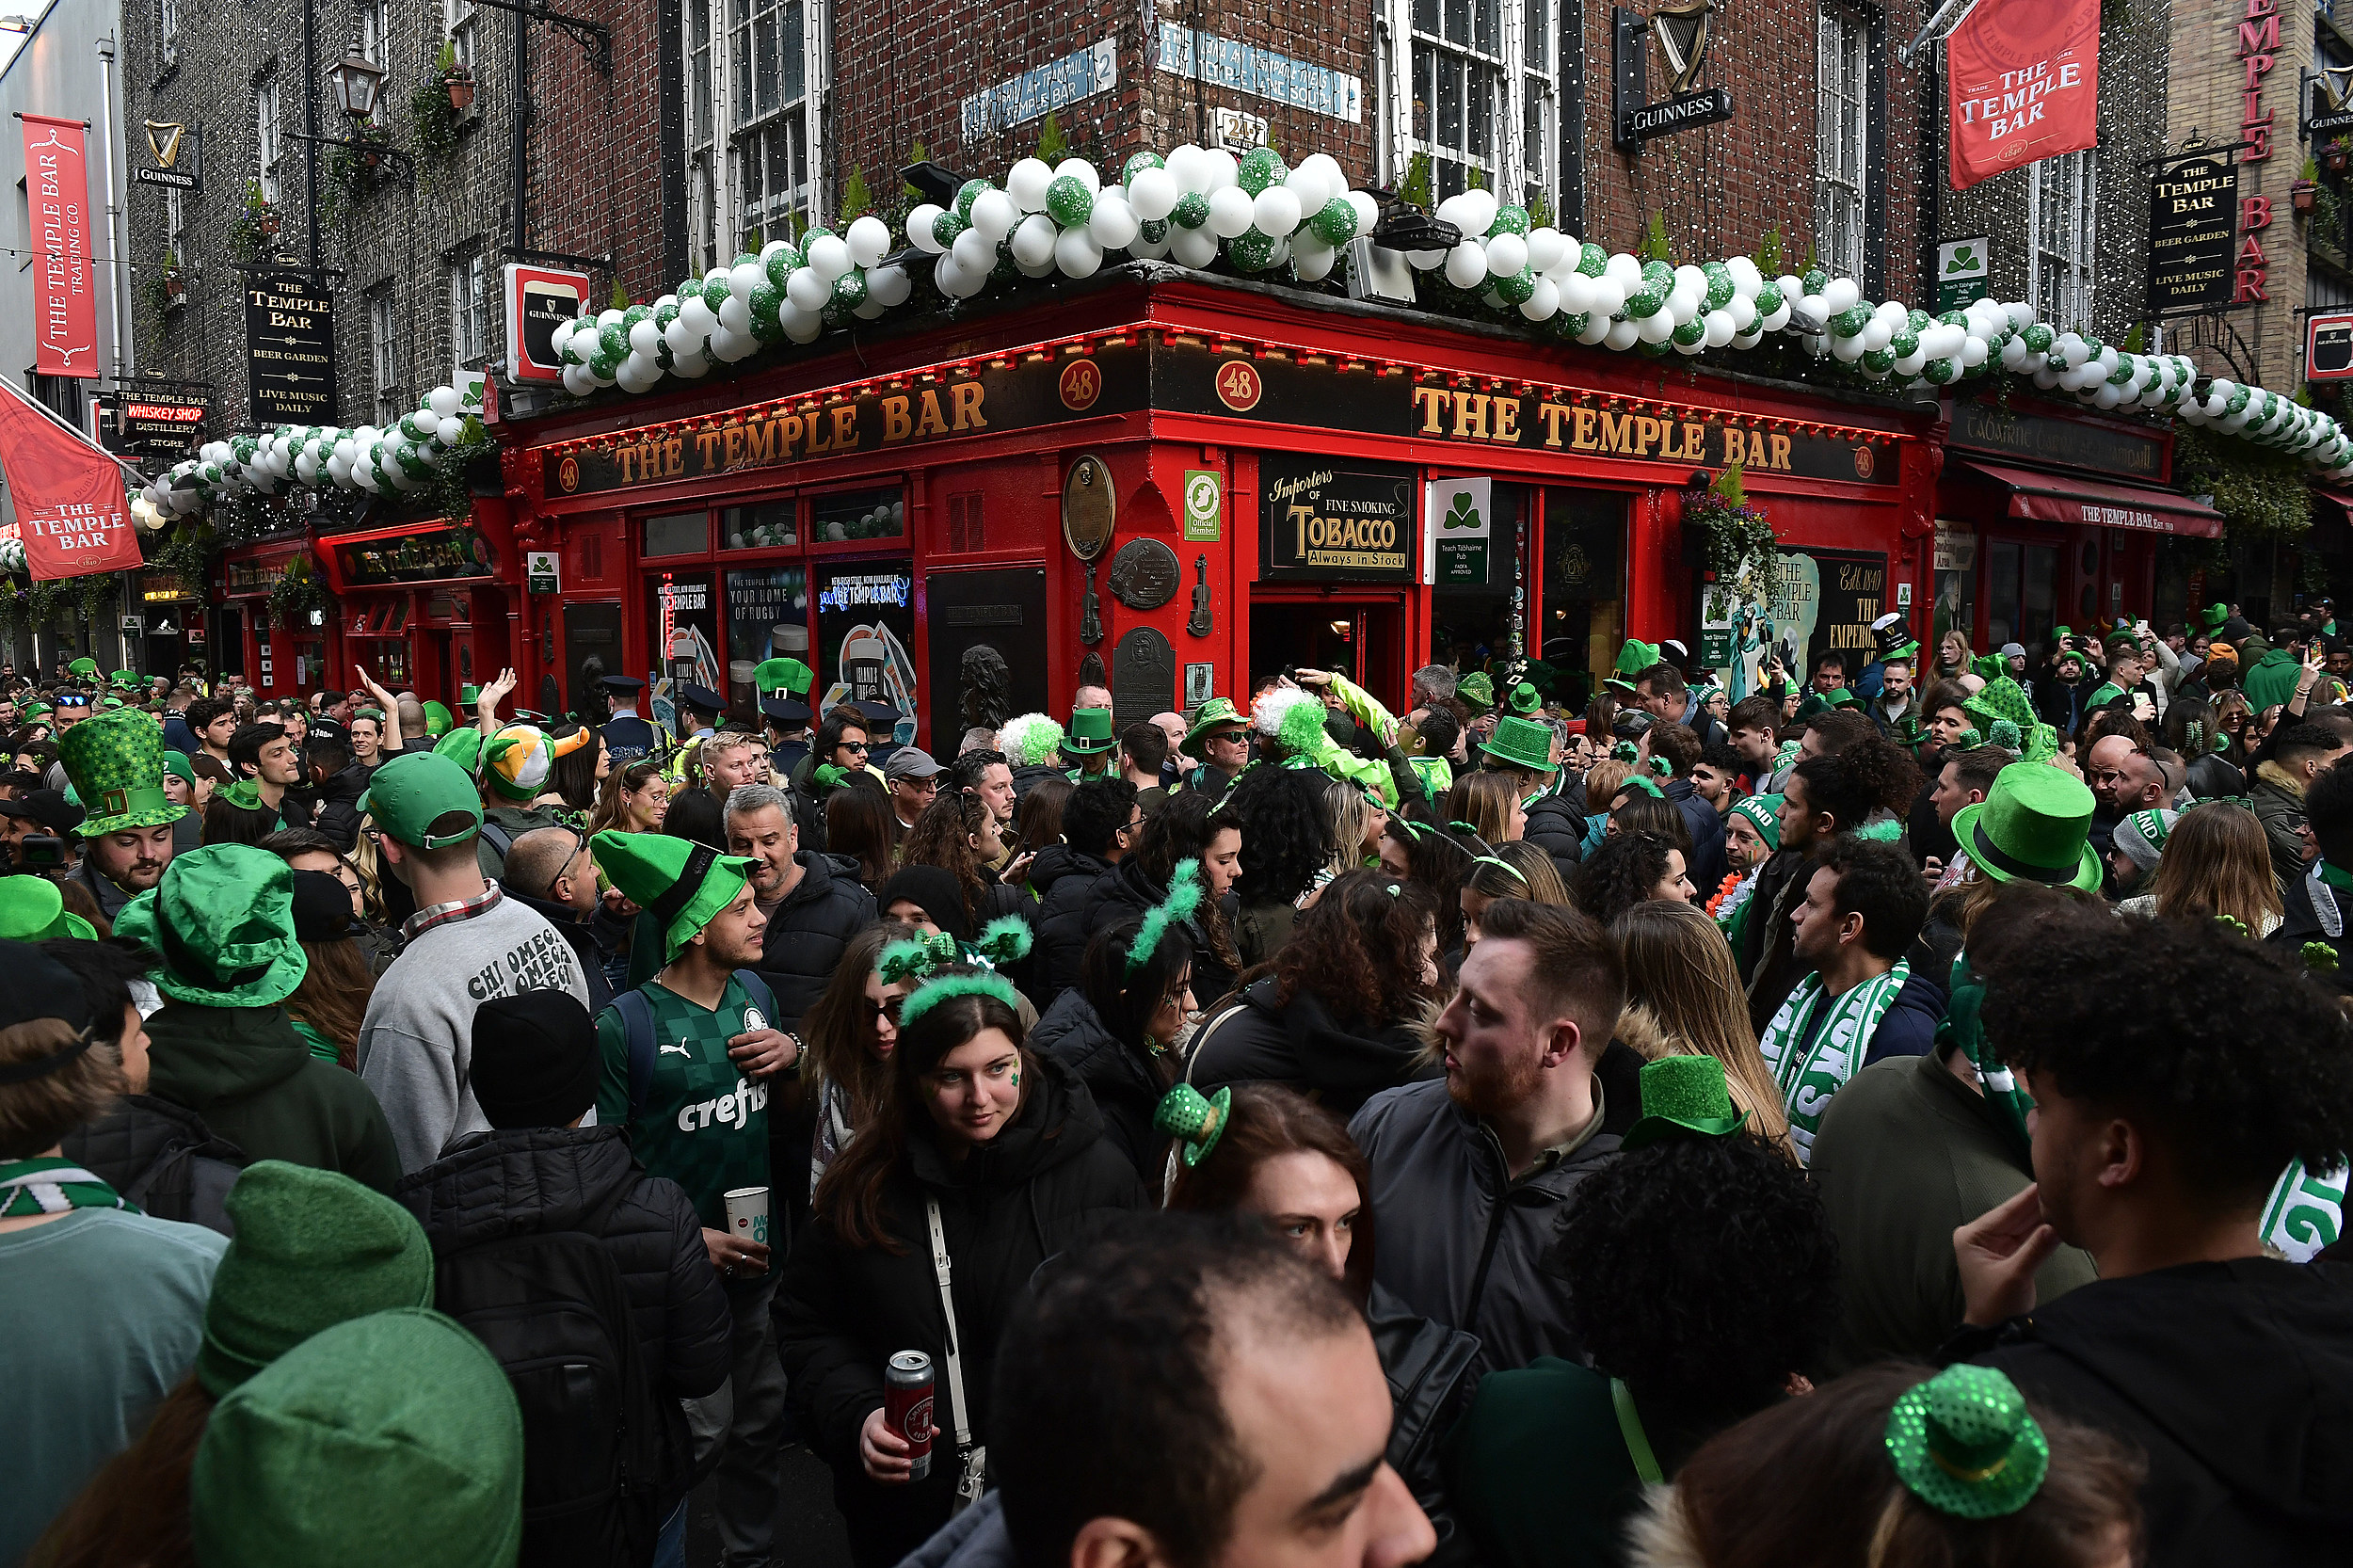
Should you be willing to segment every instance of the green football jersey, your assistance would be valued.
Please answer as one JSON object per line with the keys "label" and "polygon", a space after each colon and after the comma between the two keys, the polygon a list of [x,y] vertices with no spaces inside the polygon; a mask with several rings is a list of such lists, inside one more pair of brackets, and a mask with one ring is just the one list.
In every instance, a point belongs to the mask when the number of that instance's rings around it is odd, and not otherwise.
{"label": "green football jersey", "polygon": [[648,1003],[654,1023],[655,1067],[643,1108],[633,1119],[630,1114],[630,1074],[626,1027],[617,1007],[607,1006],[596,1019],[601,1064],[598,1102],[599,1125],[627,1126],[632,1150],[648,1171],[678,1182],[709,1229],[727,1230],[724,1194],[731,1190],[770,1184],[766,1110],[770,1087],[743,1078],[727,1053],[731,1037],[769,1025],[739,981],[730,979],[717,1010],[710,1012],[651,980],[637,989]]}

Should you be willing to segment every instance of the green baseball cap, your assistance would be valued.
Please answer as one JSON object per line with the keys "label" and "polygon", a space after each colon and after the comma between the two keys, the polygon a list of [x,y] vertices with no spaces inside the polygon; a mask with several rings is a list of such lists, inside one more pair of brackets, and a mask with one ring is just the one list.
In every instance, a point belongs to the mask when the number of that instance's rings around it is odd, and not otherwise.
{"label": "green baseball cap", "polygon": [[[470,774],[454,760],[438,752],[402,753],[376,770],[359,804],[360,811],[373,817],[378,828],[404,845],[432,851],[464,842],[476,835],[483,819],[479,792]],[[463,815],[466,824],[457,831],[432,832],[433,824],[452,815]]]}

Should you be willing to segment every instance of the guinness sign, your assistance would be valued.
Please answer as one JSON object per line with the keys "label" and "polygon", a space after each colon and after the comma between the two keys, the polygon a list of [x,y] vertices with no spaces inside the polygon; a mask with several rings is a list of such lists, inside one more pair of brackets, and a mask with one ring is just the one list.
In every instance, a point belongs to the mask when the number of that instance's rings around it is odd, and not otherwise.
{"label": "guinness sign", "polygon": [[[153,160],[152,165],[136,165],[132,171],[135,182],[188,192],[200,191],[201,187],[200,159],[183,156],[190,148],[188,129],[184,123],[146,121],[144,126],[147,142]],[[193,145],[200,152],[200,130]]]}
{"label": "guinness sign", "polygon": [[[1720,0],[1657,0],[1647,20],[1627,7],[1616,8],[1613,22],[1613,55],[1615,95],[1613,143],[1619,151],[1636,155],[1648,139],[1729,120],[1735,111],[1730,93],[1721,87],[1701,88],[1711,34],[1711,21]],[[1655,41],[1674,95],[1661,103],[1647,103],[1647,55]]]}

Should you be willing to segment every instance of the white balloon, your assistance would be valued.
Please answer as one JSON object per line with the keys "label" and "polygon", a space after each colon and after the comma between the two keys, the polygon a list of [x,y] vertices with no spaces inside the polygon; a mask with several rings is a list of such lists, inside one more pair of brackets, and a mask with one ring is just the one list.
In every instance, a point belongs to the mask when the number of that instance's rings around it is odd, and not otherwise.
{"label": "white balloon", "polygon": [[1176,179],[1167,168],[1139,169],[1128,185],[1128,200],[1139,218],[1147,221],[1166,220],[1183,192]]}
{"label": "white balloon", "polygon": [[1704,293],[1688,290],[1678,285],[1671,290],[1662,312],[1673,325],[1679,327],[1695,318],[1699,313],[1704,302]]}
{"label": "white balloon", "polygon": [[1172,246],[1172,241],[1168,232],[1164,231],[1161,238],[1156,242],[1146,239],[1141,232],[1136,239],[1131,241],[1128,248],[1130,255],[1139,259],[1159,260],[1168,256]]}
{"label": "white balloon", "polygon": [[1656,344],[1667,342],[1673,336],[1674,326],[1670,315],[1663,310],[1639,321],[1636,325],[1638,337],[1643,342]]}
{"label": "white balloon", "polygon": [[1090,276],[1100,267],[1103,251],[1083,228],[1063,232],[1054,244],[1054,258],[1056,265],[1064,275],[1075,279]]}
{"label": "white balloon", "polygon": [[1054,168],[1053,178],[1067,176],[1077,178],[1088,190],[1091,195],[1099,193],[1101,186],[1099,174],[1092,163],[1082,158],[1072,157],[1064,160]]}
{"label": "white balloon", "polygon": [[1959,357],[1962,367],[1974,369],[1983,364],[1988,357],[1990,347],[1984,339],[1973,336],[1966,338]]}
{"label": "white balloon", "polygon": [[859,319],[866,320],[878,319],[887,312],[888,307],[873,299],[870,292],[868,296],[853,309],[851,313]]}
{"label": "white balloon", "polygon": [[787,297],[796,306],[805,311],[817,311],[831,297],[831,284],[809,266],[794,268],[788,277],[785,291]]}
{"label": "white balloon", "polygon": [[1014,262],[1016,268],[1023,277],[1034,280],[1055,275],[1057,268],[1051,250],[1042,263],[1027,264],[1017,261]]}
{"label": "white balloon", "polygon": [[[440,420],[437,428],[438,439],[447,446],[456,446],[463,440],[465,429],[464,417],[453,414]],[[297,457],[296,464],[307,459]]]}
{"label": "white balloon", "polygon": [[844,241],[855,264],[863,267],[875,266],[888,253],[890,246],[890,231],[886,223],[871,215],[865,215],[851,222]]}
{"label": "white balloon", "polygon": [[1541,323],[1558,312],[1560,301],[1559,286],[1550,278],[1539,275],[1536,280],[1530,297],[1516,307],[1525,318]]}
{"label": "white balloon", "polygon": [[1729,344],[1737,332],[1734,317],[1728,309],[1721,308],[1706,312],[1705,317],[1705,330],[1704,344],[1707,347],[1721,347]]}
{"label": "white balloon", "polygon": [[848,272],[854,264],[847,245],[840,236],[826,235],[812,241],[807,248],[805,255],[807,264],[829,284]]}
{"label": "white balloon", "polygon": [[1180,226],[1172,226],[1168,233],[1172,258],[1181,265],[1197,269],[1206,267],[1215,261],[1218,251],[1217,238],[1207,229],[1187,229]]}
{"label": "white balloon", "polygon": [[1623,292],[1629,294],[1639,289],[1643,281],[1642,264],[1640,261],[1626,252],[1613,252],[1607,258],[1603,277],[1618,283]]}
{"label": "white balloon", "polygon": [[1011,232],[1023,215],[1011,197],[1003,191],[992,189],[981,192],[972,202],[969,217],[971,227],[982,233],[993,244]]}
{"label": "white balloon", "polygon": [[1053,169],[1040,159],[1031,157],[1018,160],[1008,172],[1004,190],[1024,215],[1044,211],[1048,187],[1053,176]]}
{"label": "white balloon", "polygon": [[932,255],[942,254],[943,248],[936,240],[933,226],[945,210],[936,204],[926,202],[914,207],[905,217],[905,230],[908,240],[917,248]]}
{"label": "white balloon", "polygon": [[1088,228],[1090,236],[1101,250],[1124,249],[1136,238],[1140,231],[1140,221],[1130,203],[1122,195],[1106,192],[1097,198],[1093,207]]}
{"label": "white balloon", "polygon": [[701,337],[691,332],[686,319],[681,310],[681,314],[673,319],[663,334],[674,356],[684,354],[697,347]]}
{"label": "white balloon", "polygon": [[1477,240],[1465,238],[1449,253],[1445,267],[1447,279],[1457,287],[1467,290],[1479,286],[1488,275],[1488,264],[1485,250]]}
{"label": "white balloon", "polygon": [[1865,327],[1861,336],[1866,352],[1874,351],[1886,348],[1892,337],[1892,328],[1884,316],[1875,316]]}
{"label": "white balloon", "polygon": [[[975,230],[968,229],[956,238],[951,253],[954,257],[959,270],[968,280],[977,279],[984,283],[997,258],[996,246]],[[978,293],[977,282],[972,291]]]}
{"label": "white balloon", "polygon": [[1736,335],[1747,333],[1755,326],[1758,316],[1753,296],[1736,292],[1723,308],[1733,322]]}
{"label": "white balloon", "polygon": [[1212,191],[1209,198],[1209,212],[1206,227],[1216,238],[1236,239],[1253,226],[1255,216],[1254,199],[1238,185],[1228,183]]}
{"label": "white balloon", "polygon": [[1308,231],[1294,239],[1291,258],[1295,272],[1302,281],[1317,282],[1328,276],[1337,263],[1338,253],[1336,248],[1322,243]]}
{"label": "white balloon", "polygon": [[734,294],[724,301],[718,312],[720,329],[735,334],[749,334],[751,328],[750,309],[747,294]]}
{"label": "white balloon", "polygon": [[649,317],[639,321],[630,328],[627,336],[631,348],[634,352],[651,355],[661,341],[662,330]]}
{"label": "white balloon", "polygon": [[1571,252],[1568,238],[1550,226],[1541,226],[1531,230],[1524,239],[1527,249],[1527,265],[1541,273],[1549,273],[1558,268]]}
{"label": "white balloon", "polygon": [[1822,296],[1827,310],[1831,315],[1841,314],[1860,301],[1860,289],[1853,280],[1841,277],[1831,279],[1824,287]]}
{"label": "white balloon", "polygon": [[716,313],[699,296],[686,299],[681,305],[678,320],[684,325],[691,340],[706,339],[717,325]]}
{"label": "white balloon", "polygon": [[1312,213],[1321,209],[1328,200],[1341,193],[1340,188],[1328,184],[1326,176],[1320,168],[1303,162],[1300,168],[1290,170],[1282,184],[1295,197],[1303,213]]}
{"label": "white balloon", "polygon": [[1270,184],[1253,201],[1253,226],[1261,232],[1280,238],[1288,237],[1302,222],[1302,204],[1297,194],[1287,185]]}
{"label": "white balloon", "polygon": [[1622,352],[1631,348],[1641,340],[1639,325],[1633,320],[1608,323],[1601,342],[1609,349]]}
{"label": "white balloon", "polygon": [[1202,155],[1209,161],[1209,183],[1205,188],[1209,192],[1235,185],[1239,180],[1238,161],[1230,152],[1224,149],[1205,149]]}
{"label": "white balloon", "polygon": [[[624,312],[618,307],[608,307],[598,313],[596,319],[600,328],[617,324],[622,320]],[[714,267],[712,272],[724,278],[728,269],[721,267]]]}
{"label": "white balloon", "polygon": [[1790,306],[1785,296],[1784,301],[1771,312],[1760,318],[1757,326],[1763,332],[1778,332],[1787,325],[1791,312]]}
{"label": "white balloon", "polygon": [[824,332],[824,326],[820,317],[810,313],[802,313],[785,328],[789,340],[797,344],[805,345],[814,342]]}
{"label": "white balloon", "polygon": [[460,395],[455,388],[444,385],[435,388],[428,397],[429,407],[437,416],[445,417],[458,413],[462,406]]}
{"label": "white balloon", "polygon": [[1352,189],[1345,193],[1345,198],[1354,211],[1357,218],[1356,233],[1369,236],[1379,221],[1379,205],[1368,192],[1358,189]]}
{"label": "white balloon", "polygon": [[905,302],[910,297],[913,285],[911,277],[902,266],[887,265],[872,270],[868,276],[869,298],[879,300],[886,309],[894,308]]}
{"label": "white balloon", "polygon": [[1865,351],[1861,334],[1845,337],[1833,337],[1830,341],[1830,350],[1833,356],[1843,362],[1853,362],[1859,360]]}
{"label": "white balloon", "polygon": [[[1201,149],[1188,142],[1175,149],[1165,157],[1163,168],[1181,194],[1190,193],[1207,194],[1214,168]],[[1140,171],[1138,181],[1144,178]]]}
{"label": "white balloon", "polygon": [[1030,214],[1014,232],[1011,241],[1012,252],[1017,265],[1030,267],[1052,261],[1055,242],[1061,232],[1052,216],[1041,211]]}
{"label": "white balloon", "polygon": [[1506,232],[1496,234],[1487,239],[1484,246],[1489,273],[1494,276],[1512,277],[1531,264],[1529,246],[1523,236]]}

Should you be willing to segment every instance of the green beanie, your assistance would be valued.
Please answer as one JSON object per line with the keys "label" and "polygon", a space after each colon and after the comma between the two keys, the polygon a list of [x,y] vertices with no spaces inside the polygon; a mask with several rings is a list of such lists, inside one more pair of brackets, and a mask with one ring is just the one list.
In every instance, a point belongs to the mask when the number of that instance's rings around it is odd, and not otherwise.
{"label": "green beanie", "polygon": [[[657,833],[629,833],[605,829],[589,841],[593,862],[626,898],[662,920],[665,934],[664,963],[674,961],[685,945],[741,893],[755,859],[719,855],[689,840]],[[691,870],[696,875],[691,891],[679,888]]]}
{"label": "green beanie", "polygon": [[402,1206],[346,1176],[280,1160],[263,1160],[243,1172],[225,1202],[235,1234],[214,1276],[196,1371],[200,1384],[217,1400],[325,1327],[390,1308],[431,1304],[435,1272],[429,1244],[416,1219]]}
{"label": "green beanie", "polygon": [[222,1400],[208,1422],[189,1476],[191,1544],[199,1568],[510,1568],[518,1560],[522,1530],[523,1432],[520,1414],[506,1374],[480,1341],[455,1321],[428,1309],[402,1307],[339,1323],[305,1340]]}

